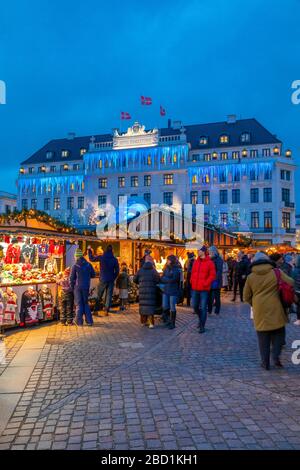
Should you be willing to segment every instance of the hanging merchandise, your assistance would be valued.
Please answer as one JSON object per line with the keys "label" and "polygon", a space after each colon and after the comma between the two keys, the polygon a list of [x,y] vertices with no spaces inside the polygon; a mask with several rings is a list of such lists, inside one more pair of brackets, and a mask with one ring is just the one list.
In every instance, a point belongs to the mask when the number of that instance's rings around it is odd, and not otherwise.
{"label": "hanging merchandise", "polygon": [[40,313],[40,301],[39,296],[37,292],[33,287],[34,286],[29,286],[27,290],[23,293],[21,301],[20,318],[20,326],[23,327],[29,325],[38,323],[41,316]]}
{"label": "hanging merchandise", "polygon": [[42,287],[39,291],[39,297],[41,302],[42,320],[52,320],[54,315],[54,307],[53,296],[50,288],[45,284]]}
{"label": "hanging merchandise", "polygon": [[49,245],[49,253],[53,255],[54,257],[58,258],[63,256],[64,252],[64,244],[62,243],[55,242],[54,240],[50,240]]}
{"label": "hanging merchandise", "polygon": [[4,256],[4,248],[1,244],[0,246],[0,261],[3,260]]}
{"label": "hanging merchandise", "polygon": [[30,238],[26,238],[26,240],[21,250],[21,262],[24,263],[28,263],[33,264],[35,263],[36,255],[36,247],[32,244],[30,242]]}
{"label": "hanging merchandise", "polygon": [[49,246],[46,242],[46,240],[43,240],[41,244],[38,245],[38,254],[39,258],[46,259],[48,256],[49,250]]}
{"label": "hanging merchandise", "polygon": [[10,264],[16,264],[20,262],[20,258],[21,250],[20,246],[19,246],[17,238],[13,238],[7,249],[5,259],[5,263]]}
{"label": "hanging merchandise", "polygon": [[58,270],[57,268],[57,264],[56,259],[52,256],[54,255],[49,254],[47,259],[45,261],[44,265],[44,269],[47,273],[52,274],[57,274]]}
{"label": "hanging merchandise", "polygon": [[17,301],[17,296],[16,294],[11,287],[7,287],[6,292],[1,291],[3,294],[4,307],[3,310],[3,324],[6,325],[15,325],[16,323]]}

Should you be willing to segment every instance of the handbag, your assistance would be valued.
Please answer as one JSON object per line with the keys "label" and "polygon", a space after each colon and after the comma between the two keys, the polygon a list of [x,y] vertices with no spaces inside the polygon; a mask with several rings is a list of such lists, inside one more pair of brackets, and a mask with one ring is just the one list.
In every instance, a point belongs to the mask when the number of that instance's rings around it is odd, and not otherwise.
{"label": "handbag", "polygon": [[278,289],[279,294],[281,302],[284,308],[289,308],[294,303],[295,295],[294,287],[282,279],[280,269],[276,268],[274,269],[277,281]]}

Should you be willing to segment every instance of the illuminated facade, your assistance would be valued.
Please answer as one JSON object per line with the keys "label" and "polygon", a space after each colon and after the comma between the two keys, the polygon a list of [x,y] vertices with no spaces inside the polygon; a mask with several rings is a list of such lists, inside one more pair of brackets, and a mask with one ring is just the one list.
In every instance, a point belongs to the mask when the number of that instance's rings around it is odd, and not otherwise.
{"label": "illuminated facade", "polygon": [[147,204],[170,204],[180,211],[183,204],[205,204],[205,220],[251,236],[262,244],[283,243],[295,244],[295,233],[294,180],[296,167],[289,150],[284,150],[282,142],[273,135],[254,119],[237,120],[232,114],[225,122],[184,126],[179,122],[169,123],[167,128],[147,130],[137,122],[125,132],[114,130],[112,134],[83,137],[75,137],[72,133],[65,139],[53,140],[21,164],[18,182],[18,208],[36,208],[77,226],[84,226],[96,223],[98,207],[108,204],[118,207],[120,197],[126,195],[130,201],[143,201]]}

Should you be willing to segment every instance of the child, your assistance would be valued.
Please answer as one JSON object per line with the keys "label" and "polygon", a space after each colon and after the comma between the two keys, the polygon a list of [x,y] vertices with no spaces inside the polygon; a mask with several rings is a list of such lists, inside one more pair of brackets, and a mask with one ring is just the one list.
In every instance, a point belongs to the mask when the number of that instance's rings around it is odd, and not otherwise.
{"label": "child", "polygon": [[65,326],[69,325],[73,325],[74,313],[73,315],[74,305],[74,295],[70,283],[70,269],[68,266],[65,270],[62,276],[58,281],[58,283],[61,287],[60,306],[61,304],[60,313],[60,318],[61,324],[65,325]]}
{"label": "child", "polygon": [[127,269],[126,264],[124,267],[123,265],[121,272],[118,277],[116,281],[116,285],[119,290],[120,307],[120,311],[124,311],[126,308],[126,302],[128,299],[128,290],[130,286],[130,280]]}

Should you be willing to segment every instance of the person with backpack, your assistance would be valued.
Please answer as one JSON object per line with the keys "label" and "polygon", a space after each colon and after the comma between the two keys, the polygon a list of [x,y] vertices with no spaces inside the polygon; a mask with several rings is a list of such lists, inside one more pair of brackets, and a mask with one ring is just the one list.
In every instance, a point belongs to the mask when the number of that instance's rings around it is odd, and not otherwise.
{"label": "person with backpack", "polygon": [[297,310],[297,319],[294,323],[295,325],[300,326],[300,257],[299,255],[296,259],[296,265],[293,271],[292,272],[292,278],[294,279],[295,285],[295,291]]}
{"label": "person with backpack", "polygon": [[90,285],[90,280],[95,277],[95,273],[94,269],[90,263],[84,258],[82,250],[78,248],[75,253],[76,262],[72,269],[70,279],[70,287],[74,292],[74,296],[76,308],[76,320],[73,322],[79,326],[83,326],[83,315],[85,315],[85,319],[88,326],[93,326],[93,320],[90,308],[88,301]]}
{"label": "person with backpack", "polygon": [[167,319],[166,323],[169,329],[175,329],[176,313],[176,305],[178,300],[178,296],[180,288],[181,276],[182,271],[181,266],[178,266],[178,262],[176,256],[172,255],[169,255],[165,266],[163,272],[160,282],[163,286],[163,318]]}
{"label": "person with backpack", "polygon": [[271,345],[274,365],[279,368],[283,367],[280,358],[281,351],[285,340],[285,326],[288,321],[287,315],[281,300],[278,279],[276,273],[276,268],[281,281],[291,287],[295,282],[282,271],[277,268],[274,262],[263,252],[257,252],[254,257],[251,267],[251,272],[247,278],[244,290],[244,298],[246,302],[250,304],[253,310],[253,314],[254,326],[257,333],[259,347],[261,358],[261,365],[265,370],[270,370],[270,363]]}

